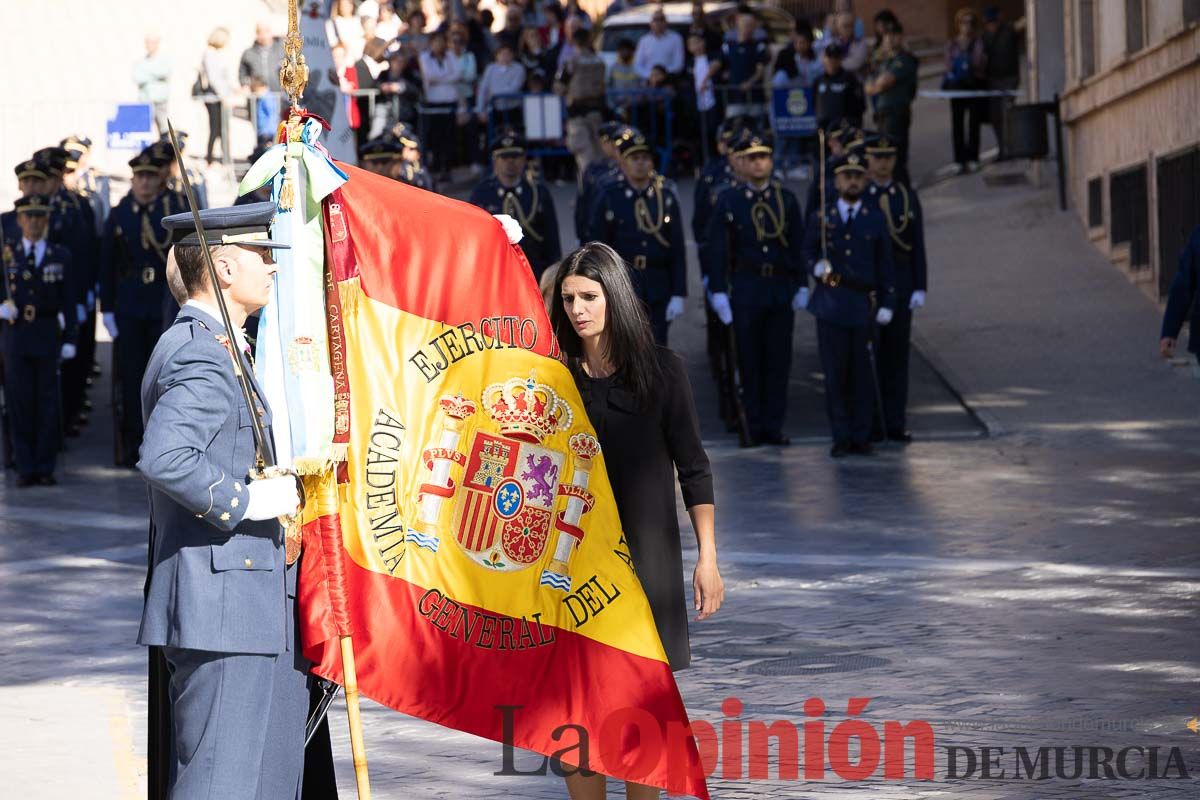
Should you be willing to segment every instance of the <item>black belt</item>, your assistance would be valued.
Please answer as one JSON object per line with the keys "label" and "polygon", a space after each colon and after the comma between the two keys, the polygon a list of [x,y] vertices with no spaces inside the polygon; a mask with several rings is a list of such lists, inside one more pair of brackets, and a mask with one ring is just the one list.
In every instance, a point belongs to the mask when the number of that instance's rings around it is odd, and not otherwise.
{"label": "black belt", "polygon": [[874,284],[870,282],[864,281],[850,274],[834,270],[827,273],[821,280],[824,285],[831,288],[843,288],[864,294],[869,294],[875,290]]}
{"label": "black belt", "polygon": [[60,309],[49,307],[37,307],[31,303],[20,307],[20,313],[19,320],[26,322],[33,322],[40,318],[48,317],[55,318],[60,313],[62,313]]}
{"label": "black belt", "polygon": [[629,264],[634,270],[639,271],[663,269],[664,270],[668,269],[668,263],[667,259],[658,258],[651,260],[645,254],[635,256],[628,260]]}
{"label": "black belt", "polygon": [[159,274],[163,271],[163,267],[153,266],[145,266],[138,269],[132,265],[128,265],[121,273],[121,280],[139,282],[144,285],[149,285],[155,283]]}
{"label": "black belt", "polygon": [[792,272],[786,264],[768,263],[760,263],[743,263],[735,265],[734,270],[735,273],[742,273],[755,274],[761,277],[772,278],[779,278],[790,277]]}

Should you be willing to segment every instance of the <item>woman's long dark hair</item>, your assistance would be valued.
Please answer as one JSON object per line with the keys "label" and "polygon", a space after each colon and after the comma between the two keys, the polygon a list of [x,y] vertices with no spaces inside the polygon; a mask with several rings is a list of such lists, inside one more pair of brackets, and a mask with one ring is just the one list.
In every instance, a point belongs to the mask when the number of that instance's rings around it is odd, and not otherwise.
{"label": "woman's long dark hair", "polygon": [[551,317],[552,326],[560,346],[574,369],[580,369],[583,355],[582,342],[569,319],[561,298],[563,281],[568,277],[576,275],[596,281],[602,286],[606,302],[606,318],[604,322],[605,349],[604,356],[614,366],[616,379],[635,395],[640,406],[649,406],[659,377],[659,364],[653,334],[644,306],[635,293],[624,260],[608,245],[594,241],[585,244],[563,259],[555,281]]}

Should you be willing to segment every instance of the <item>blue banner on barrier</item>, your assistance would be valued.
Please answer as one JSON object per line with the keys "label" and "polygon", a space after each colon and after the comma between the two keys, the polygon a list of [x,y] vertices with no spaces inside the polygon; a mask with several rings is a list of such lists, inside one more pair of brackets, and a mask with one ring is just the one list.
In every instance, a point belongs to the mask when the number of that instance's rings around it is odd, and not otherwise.
{"label": "blue banner on barrier", "polygon": [[155,142],[159,138],[154,130],[152,108],[152,104],[119,104],[116,108],[116,113],[107,123],[107,148],[112,149],[134,149],[139,150]]}
{"label": "blue banner on barrier", "polygon": [[814,135],[817,128],[811,88],[793,87],[775,87],[772,91],[772,109],[775,133],[783,135]]}

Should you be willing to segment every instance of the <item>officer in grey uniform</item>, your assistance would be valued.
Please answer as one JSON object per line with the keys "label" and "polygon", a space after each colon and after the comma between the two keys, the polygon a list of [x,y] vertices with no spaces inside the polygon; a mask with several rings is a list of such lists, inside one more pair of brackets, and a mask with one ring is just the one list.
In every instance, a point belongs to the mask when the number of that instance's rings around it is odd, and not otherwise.
{"label": "officer in grey uniform", "polygon": [[[280,517],[298,512],[298,489],[292,476],[255,480],[256,448],[250,420],[259,415],[269,435],[270,410],[250,368],[240,327],[248,315],[268,303],[274,276],[273,248],[286,247],[269,238],[274,204],[262,203],[201,212],[233,330],[224,327],[190,214],[169,216],[162,222],[172,236],[179,273],[190,298],[154,348],[142,384],[144,436],[137,466],[150,487],[151,525],[150,575],[138,643],[163,649],[169,668],[174,766],[171,770],[171,798],[297,798],[300,789],[308,695],[307,664],[299,653],[294,617],[296,568],[287,566]],[[254,404],[248,405],[234,375],[236,359],[253,383]]]}

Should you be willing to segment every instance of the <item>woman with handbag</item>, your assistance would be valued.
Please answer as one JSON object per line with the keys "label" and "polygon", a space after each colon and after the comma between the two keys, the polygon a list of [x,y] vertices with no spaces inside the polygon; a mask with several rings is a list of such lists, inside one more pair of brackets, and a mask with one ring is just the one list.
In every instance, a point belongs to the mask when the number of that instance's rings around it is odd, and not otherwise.
{"label": "woman with handbag", "polygon": [[232,81],[222,53],[229,40],[229,31],[223,27],[218,27],[209,36],[200,71],[197,81],[193,88],[194,96],[203,97],[208,115],[209,134],[206,152],[206,161],[210,166],[214,160],[213,154],[216,142],[220,139],[224,155],[229,155],[229,142],[225,140],[224,132],[228,113],[227,101],[237,93],[236,84]]}
{"label": "woman with handbag", "polygon": [[[976,15],[973,9],[964,6],[955,15],[956,35],[945,44],[945,73],[941,89],[952,91],[974,91],[985,85],[986,51],[976,27]],[[980,130],[986,106],[981,97],[951,98],[952,129],[954,158],[958,175],[978,168]]]}

